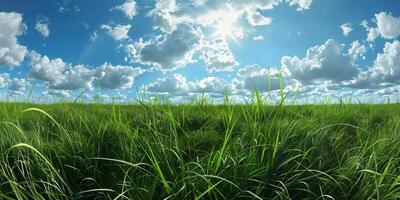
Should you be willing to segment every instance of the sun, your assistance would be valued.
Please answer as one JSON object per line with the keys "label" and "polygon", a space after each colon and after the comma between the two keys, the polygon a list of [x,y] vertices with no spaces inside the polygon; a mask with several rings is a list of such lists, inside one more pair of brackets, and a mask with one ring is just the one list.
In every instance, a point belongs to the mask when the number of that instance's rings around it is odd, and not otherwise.
{"label": "sun", "polygon": [[215,34],[224,37],[228,37],[226,36],[234,37],[233,32],[235,28],[233,24],[225,21],[218,21],[215,26],[216,32],[215,30]]}
{"label": "sun", "polygon": [[213,13],[209,16],[209,20],[215,22],[211,25],[215,30],[213,35],[219,37],[227,38],[228,37],[235,39],[235,35],[234,32],[235,32],[237,28],[235,25],[239,17],[239,13],[232,11],[234,10],[223,10],[225,11],[221,11]]}

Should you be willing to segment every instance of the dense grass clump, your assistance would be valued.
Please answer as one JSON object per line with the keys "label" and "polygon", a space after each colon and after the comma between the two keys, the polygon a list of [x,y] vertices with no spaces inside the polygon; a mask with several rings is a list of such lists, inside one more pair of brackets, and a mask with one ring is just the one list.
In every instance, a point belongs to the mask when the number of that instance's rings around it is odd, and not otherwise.
{"label": "dense grass clump", "polygon": [[0,103],[0,199],[280,199],[400,199],[400,105],[350,105],[342,104],[332,105],[268,106],[261,103],[241,105],[208,105],[204,102],[196,105],[141,104],[137,105],[104,105],[64,104],[42,105],[10,103]]}

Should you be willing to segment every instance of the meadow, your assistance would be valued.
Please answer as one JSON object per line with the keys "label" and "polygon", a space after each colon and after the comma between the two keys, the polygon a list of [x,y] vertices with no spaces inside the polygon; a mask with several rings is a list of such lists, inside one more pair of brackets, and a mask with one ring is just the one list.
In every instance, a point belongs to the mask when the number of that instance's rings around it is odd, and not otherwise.
{"label": "meadow", "polygon": [[348,104],[342,103],[327,105],[268,105],[260,101],[238,105],[228,103],[217,105],[200,102],[178,105],[159,103],[140,103],[129,105],[66,103],[44,105],[24,103],[0,103],[0,199],[386,199],[400,199],[400,104]]}

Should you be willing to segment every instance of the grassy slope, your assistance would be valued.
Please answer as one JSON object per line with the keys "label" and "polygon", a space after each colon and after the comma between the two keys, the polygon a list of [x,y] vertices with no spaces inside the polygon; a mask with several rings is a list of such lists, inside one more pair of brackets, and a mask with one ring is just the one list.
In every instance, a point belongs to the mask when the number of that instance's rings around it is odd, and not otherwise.
{"label": "grassy slope", "polygon": [[[41,199],[92,199],[96,197],[110,199],[117,197],[121,199],[159,199],[169,197],[173,199],[233,199],[238,198],[291,199],[331,199],[395,199],[400,197],[400,105],[335,105],[270,107],[258,105],[236,106],[218,106],[188,105],[182,106],[140,105],[130,106],[59,104],[52,105],[0,104],[0,138],[0,198]],[[35,106],[42,110],[24,110]]]}

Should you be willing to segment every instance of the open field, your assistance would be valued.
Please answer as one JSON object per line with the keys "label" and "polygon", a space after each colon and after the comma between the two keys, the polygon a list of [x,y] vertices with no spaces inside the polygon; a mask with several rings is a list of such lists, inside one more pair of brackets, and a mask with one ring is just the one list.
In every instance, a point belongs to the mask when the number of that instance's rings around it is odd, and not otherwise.
{"label": "open field", "polygon": [[355,105],[340,104],[334,105],[269,106],[260,104],[242,105],[213,105],[199,104],[174,106],[157,104],[145,105],[104,105],[64,104],[42,105],[11,103],[2,103],[0,107],[0,199],[209,199],[400,199],[400,105],[369,105],[365,104]]}

